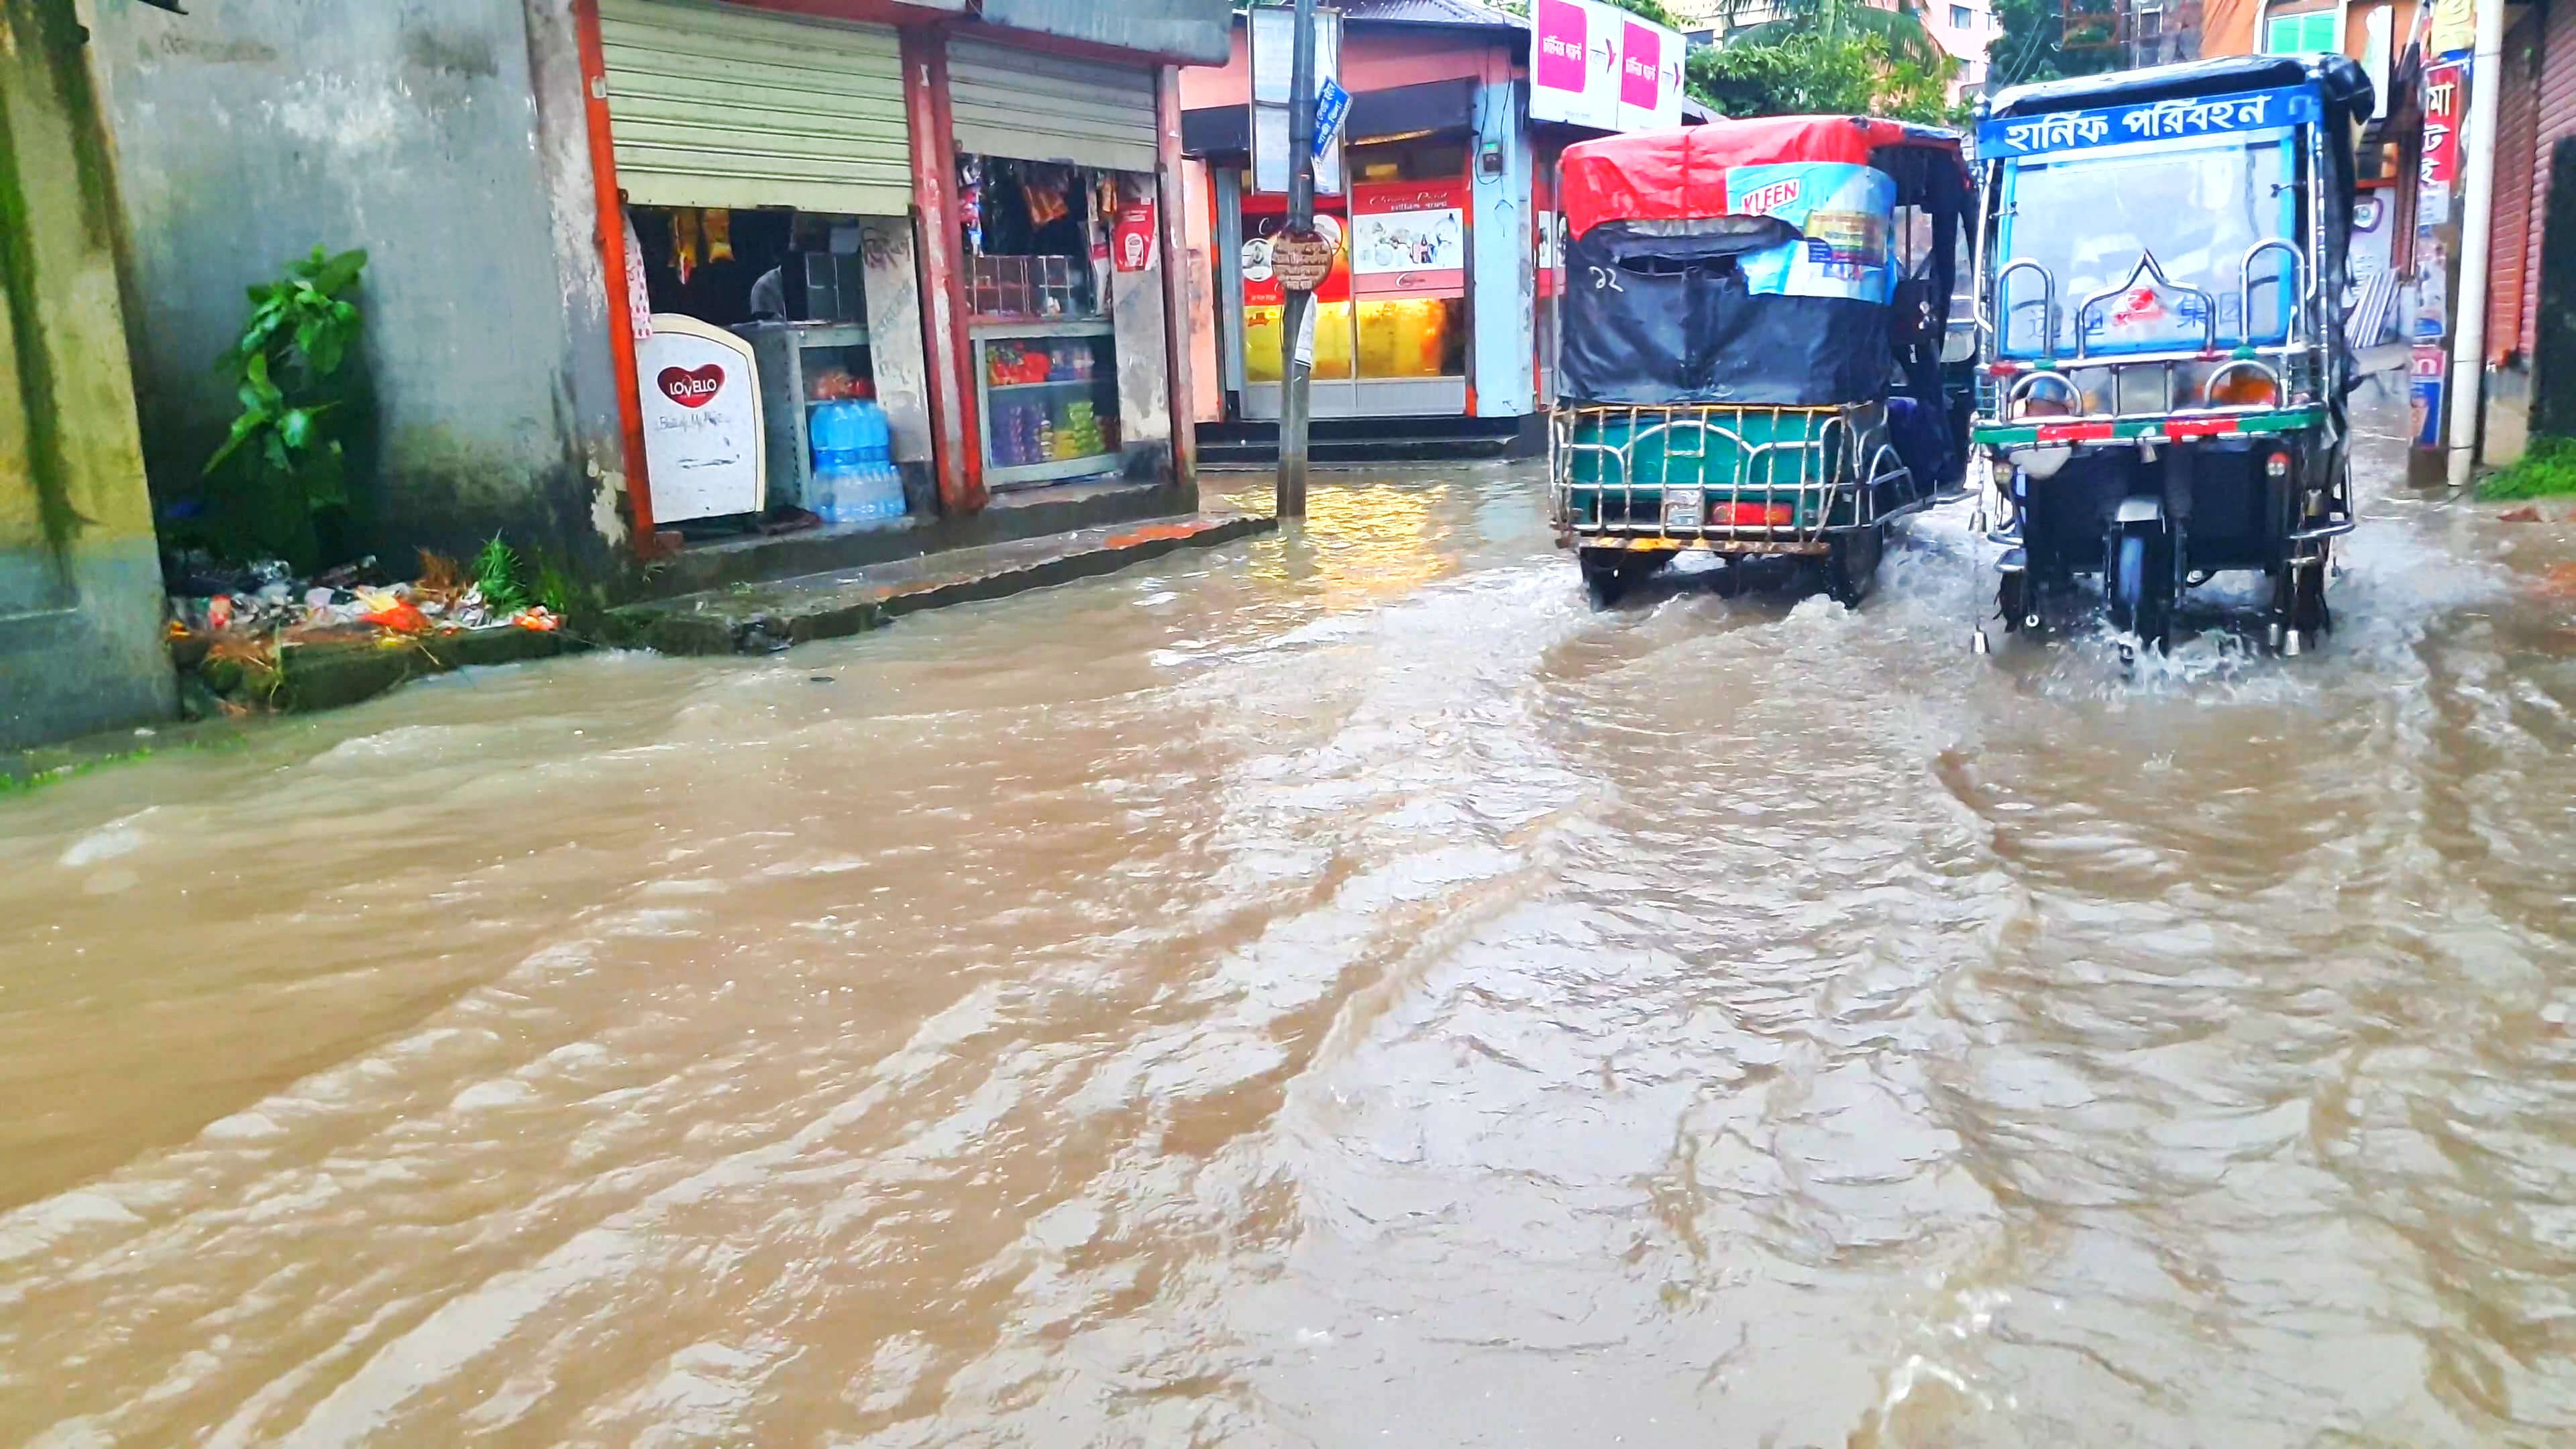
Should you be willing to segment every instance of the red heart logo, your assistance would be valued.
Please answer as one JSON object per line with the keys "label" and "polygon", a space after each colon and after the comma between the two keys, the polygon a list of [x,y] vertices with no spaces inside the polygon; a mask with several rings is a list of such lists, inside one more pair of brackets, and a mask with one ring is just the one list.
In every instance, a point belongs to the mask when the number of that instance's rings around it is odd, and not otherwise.
{"label": "red heart logo", "polygon": [[725,382],[722,365],[711,363],[693,370],[667,366],[657,375],[657,387],[671,400],[685,407],[695,409],[703,406],[717,395]]}

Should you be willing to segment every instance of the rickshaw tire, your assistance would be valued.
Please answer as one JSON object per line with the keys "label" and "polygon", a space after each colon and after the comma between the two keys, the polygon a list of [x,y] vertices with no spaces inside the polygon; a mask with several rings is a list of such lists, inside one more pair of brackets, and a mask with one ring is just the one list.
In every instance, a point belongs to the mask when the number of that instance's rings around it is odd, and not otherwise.
{"label": "rickshaw tire", "polygon": [[2112,552],[2112,575],[2106,581],[2115,626],[2136,637],[2143,646],[2161,654],[2168,647],[2173,601],[2169,587],[2159,587],[2155,572],[2158,559],[2150,537],[2144,530],[2122,531]]}
{"label": "rickshaw tire", "polygon": [[1608,549],[1583,549],[1578,551],[1578,564],[1591,605],[1598,610],[1614,607],[1632,584],[1652,573],[1668,560],[1661,554],[1634,555],[1624,550]]}
{"label": "rickshaw tire", "polygon": [[2033,592],[2027,570],[2000,574],[1996,597],[1998,617],[2002,620],[2004,631],[2009,634],[2023,630],[2028,619],[2035,616]]}
{"label": "rickshaw tire", "polygon": [[2321,554],[2315,561],[2304,566],[2291,565],[2290,608],[2290,627],[2308,635],[2321,635],[2331,631],[2331,613],[2325,601],[2324,594],[2329,565],[2327,558]]}
{"label": "rickshaw tire", "polygon": [[1884,552],[1887,525],[1881,524],[1871,528],[1835,534],[1830,540],[1825,566],[1827,593],[1848,608],[1857,608],[1872,591]]}

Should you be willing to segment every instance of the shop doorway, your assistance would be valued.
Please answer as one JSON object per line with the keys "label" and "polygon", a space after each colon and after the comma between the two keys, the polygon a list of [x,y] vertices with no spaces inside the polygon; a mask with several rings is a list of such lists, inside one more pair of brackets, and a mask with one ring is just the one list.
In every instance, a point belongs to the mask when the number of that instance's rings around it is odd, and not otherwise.
{"label": "shop doorway", "polygon": [[649,308],[635,343],[655,522],[697,538],[820,527],[891,527],[934,511],[927,372],[913,234],[909,130],[899,36],[891,26],[817,20],[667,0],[600,0],[601,45],[615,167]]}

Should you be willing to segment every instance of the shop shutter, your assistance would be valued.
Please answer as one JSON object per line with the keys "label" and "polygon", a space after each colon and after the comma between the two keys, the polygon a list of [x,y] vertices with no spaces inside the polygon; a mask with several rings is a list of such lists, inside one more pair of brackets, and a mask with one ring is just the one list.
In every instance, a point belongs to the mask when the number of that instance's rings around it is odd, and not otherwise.
{"label": "shop shutter", "polygon": [[2550,190],[2549,179],[2557,141],[2576,133],[2576,3],[2560,0],[2549,5],[2543,19],[2541,51],[2530,175],[2527,181],[2527,232],[2523,261],[2524,276],[2534,279],[2525,289],[2516,334],[2518,348],[2528,357],[2536,346],[2540,262]]}
{"label": "shop shutter", "polygon": [[670,0],[599,0],[614,157],[620,186],[638,204],[745,208],[775,206],[852,214],[903,215],[912,202],[909,138],[898,36],[892,27],[808,21]]}
{"label": "shop shutter", "polygon": [[2484,349],[2492,360],[2521,349],[2521,321],[2527,310],[2528,264],[2537,260],[2526,255],[2532,235],[2533,181],[2538,80],[2538,25],[2524,24],[2507,37],[2499,66],[2502,78],[2498,107],[2490,279]]}
{"label": "shop shutter", "polygon": [[959,152],[1068,163],[1115,170],[1150,172],[1156,170],[1156,89],[1151,69],[1091,62],[968,40],[953,40],[947,49],[956,145]]}

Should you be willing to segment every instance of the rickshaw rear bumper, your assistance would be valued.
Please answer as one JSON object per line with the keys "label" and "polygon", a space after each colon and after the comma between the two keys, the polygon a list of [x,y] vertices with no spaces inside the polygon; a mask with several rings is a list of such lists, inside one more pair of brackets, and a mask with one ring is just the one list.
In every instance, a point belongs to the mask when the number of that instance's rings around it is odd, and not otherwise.
{"label": "rickshaw rear bumper", "polygon": [[[1825,556],[1831,550],[1831,536],[1851,529],[1812,530],[1800,537],[1776,537],[1764,530],[1717,529],[1688,534],[1611,532],[1578,528],[1560,528],[1557,537],[1558,548],[1621,550],[1640,553],[1689,551],[1747,555]],[[1782,528],[1782,535],[1796,531]]]}

